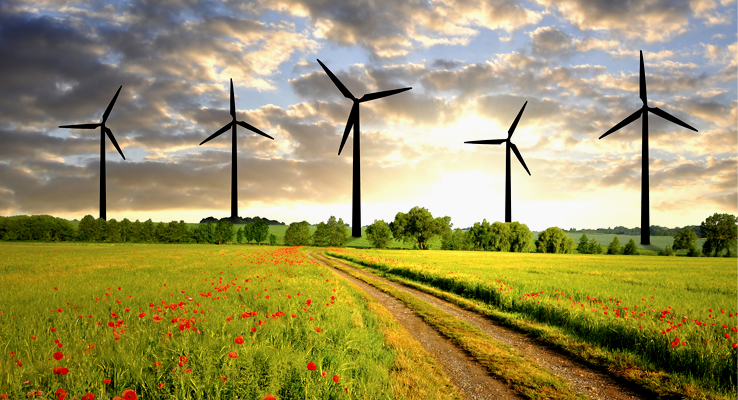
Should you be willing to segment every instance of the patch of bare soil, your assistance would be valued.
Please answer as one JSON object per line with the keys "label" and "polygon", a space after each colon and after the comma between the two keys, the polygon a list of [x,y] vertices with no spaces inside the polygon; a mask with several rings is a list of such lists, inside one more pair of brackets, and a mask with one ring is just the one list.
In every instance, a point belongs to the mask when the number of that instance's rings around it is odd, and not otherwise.
{"label": "patch of bare soil", "polygon": [[329,268],[336,274],[356,284],[388,310],[394,317],[440,364],[463,398],[478,400],[496,399],[505,400],[522,398],[505,383],[488,374],[485,368],[477,363],[474,359],[449,341],[425,322],[411,310],[397,299],[354,277],[339,270],[332,268],[310,254],[312,259]]}
{"label": "patch of bare soil", "polygon": [[376,279],[414,296],[480,329],[485,333],[496,340],[511,347],[520,353],[567,381],[572,389],[595,399],[608,400],[622,400],[651,399],[654,395],[642,389],[618,380],[607,374],[576,361],[547,347],[524,334],[503,326],[493,320],[472,311],[466,310],[455,305],[418,290],[413,289],[347,265],[336,259],[330,259],[359,273]]}

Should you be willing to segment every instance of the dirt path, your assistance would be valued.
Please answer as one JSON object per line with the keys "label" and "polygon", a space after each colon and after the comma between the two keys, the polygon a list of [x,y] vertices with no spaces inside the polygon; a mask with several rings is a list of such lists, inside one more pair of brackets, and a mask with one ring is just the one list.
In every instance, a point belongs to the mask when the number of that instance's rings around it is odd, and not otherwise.
{"label": "dirt path", "polygon": [[506,384],[489,375],[485,368],[478,364],[474,359],[452,344],[444,337],[430,326],[399,300],[352,276],[327,265],[309,253],[309,257],[332,270],[336,274],[354,283],[360,287],[388,310],[407,331],[437,360],[464,399],[485,400],[498,399],[502,400],[523,399]]}
{"label": "dirt path", "polygon": [[523,334],[500,325],[493,320],[484,317],[474,312],[463,309],[455,305],[420,291],[416,290],[349,266],[337,259],[332,257],[331,261],[336,262],[361,274],[378,280],[416,297],[478,328],[496,340],[513,348],[530,359],[537,361],[544,368],[566,380],[573,389],[590,397],[603,400],[629,400],[653,398],[653,394],[619,381],[604,373],[579,363],[539,343]]}

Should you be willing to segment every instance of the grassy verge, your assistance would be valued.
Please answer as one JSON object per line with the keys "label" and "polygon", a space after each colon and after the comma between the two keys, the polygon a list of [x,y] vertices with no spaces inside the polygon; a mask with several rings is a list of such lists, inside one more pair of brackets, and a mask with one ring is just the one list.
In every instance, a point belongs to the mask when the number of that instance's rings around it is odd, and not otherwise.
{"label": "grassy verge", "polygon": [[514,390],[529,399],[586,399],[587,397],[570,389],[565,381],[522,356],[510,348],[498,342],[471,325],[438,309],[413,296],[396,289],[375,279],[369,278],[328,259],[322,258],[326,263],[359,279],[400,300],[420,316],[428,323],[459,347],[468,352],[492,374],[500,378],[513,387]]}
{"label": "grassy verge", "polygon": [[633,353],[629,352],[604,348],[577,338],[562,328],[541,323],[521,313],[504,311],[485,302],[467,298],[390,273],[374,264],[352,259],[342,255],[330,253],[348,264],[360,269],[375,273],[387,279],[427,293],[472,311],[485,315],[521,332],[528,334],[542,342],[592,366],[604,369],[613,375],[623,378],[648,390],[662,398],[707,399],[731,399],[736,397],[736,390],[725,392],[716,391],[714,386],[708,380],[695,378],[687,374],[665,372]]}

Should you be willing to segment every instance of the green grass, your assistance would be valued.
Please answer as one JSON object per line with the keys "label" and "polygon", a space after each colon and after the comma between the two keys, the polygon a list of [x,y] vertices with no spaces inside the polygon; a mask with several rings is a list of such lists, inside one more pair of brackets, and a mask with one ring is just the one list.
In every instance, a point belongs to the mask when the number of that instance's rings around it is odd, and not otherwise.
{"label": "green grass", "polygon": [[643,365],[649,365],[695,379],[703,386],[711,386],[724,393],[736,393],[736,364],[737,320],[738,278],[734,260],[717,258],[694,258],[494,253],[429,251],[421,252],[333,249],[332,254],[353,260],[389,274],[484,302],[502,311],[516,313],[532,320],[560,328],[576,339],[613,351],[625,351],[640,359]]}
{"label": "green grass", "polygon": [[[262,246],[169,245],[24,244],[0,243],[0,286],[4,291],[0,304],[0,393],[16,400],[38,389],[48,395],[63,387],[72,399],[91,391],[97,399],[110,399],[130,387],[143,399],[231,399],[235,398],[262,399],[268,392],[280,398],[334,399],[353,398],[391,398],[393,384],[391,377],[395,356],[385,343],[376,314],[366,307],[363,293],[351,287],[295,249]],[[67,375],[53,374],[54,367],[67,367]],[[318,371],[308,371],[307,362],[315,362]],[[52,354],[62,352],[64,357],[57,361]],[[245,339],[242,345],[234,341],[239,335]],[[330,379],[337,374],[339,384]],[[228,357],[233,351],[239,358]],[[156,323],[155,314],[163,319]]]}

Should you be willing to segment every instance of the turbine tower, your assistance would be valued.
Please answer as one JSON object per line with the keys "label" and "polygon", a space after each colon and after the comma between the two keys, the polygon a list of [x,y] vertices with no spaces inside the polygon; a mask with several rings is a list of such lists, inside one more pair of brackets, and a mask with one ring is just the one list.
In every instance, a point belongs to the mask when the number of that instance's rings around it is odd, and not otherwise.
{"label": "turbine tower", "polygon": [[505,210],[505,222],[511,222],[511,179],[510,156],[510,150],[512,150],[530,177],[530,172],[516,146],[511,141],[511,137],[513,134],[527,104],[527,100],[522,107],[513,123],[508,131],[508,137],[505,139],[492,139],[488,140],[466,141],[467,144],[488,144],[499,145],[505,142],[506,146],[506,187]]}
{"label": "turbine tower", "polygon": [[105,125],[122,87],[121,85],[102,116],[102,121],[99,123],[68,125],[59,126],[59,128],[80,129],[95,129],[100,126],[101,130],[100,143],[100,186],[99,205],[100,211],[99,218],[106,220],[106,173],[105,150],[105,136],[107,135],[110,140],[125,161],[125,158],[111,130]]}
{"label": "turbine tower", "polygon": [[647,96],[645,72],[642,51],[640,51],[640,97],[643,104],[641,108],[629,116],[599,137],[601,139],[633,122],[642,116],[642,183],[641,212],[641,245],[650,245],[650,239],[649,168],[648,143],[648,112],[653,113],[669,121],[694,131],[697,132],[696,129],[664,111],[658,108],[647,107]]}
{"label": "turbine tower", "polygon": [[352,127],[354,128],[353,149],[352,217],[352,237],[361,237],[361,206],[360,183],[360,133],[359,110],[359,104],[364,102],[389,96],[403,92],[411,89],[411,87],[364,94],[360,99],[357,99],[320,60],[317,60],[336,86],[345,97],[353,101],[353,105],[347,122],[338,153],[340,155]]}
{"label": "turbine tower", "polygon": [[273,138],[260,130],[243,121],[237,121],[236,116],[236,112],[232,79],[230,81],[230,113],[233,120],[200,143],[201,145],[220,135],[230,129],[232,132],[232,165],[231,188],[231,219],[235,220],[238,216],[237,164],[237,130],[236,126],[239,125],[258,134],[273,140]]}

